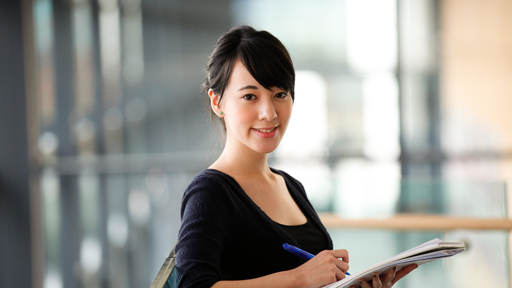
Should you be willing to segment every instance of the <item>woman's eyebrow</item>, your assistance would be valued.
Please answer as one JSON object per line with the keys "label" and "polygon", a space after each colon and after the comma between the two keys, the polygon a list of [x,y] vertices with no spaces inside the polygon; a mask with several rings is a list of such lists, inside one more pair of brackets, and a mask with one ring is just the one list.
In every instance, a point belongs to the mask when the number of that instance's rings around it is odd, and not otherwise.
{"label": "woman's eyebrow", "polygon": [[258,88],[257,86],[251,85],[247,85],[243,87],[242,86],[239,90],[238,88],[238,91],[250,89],[253,90],[257,90]]}

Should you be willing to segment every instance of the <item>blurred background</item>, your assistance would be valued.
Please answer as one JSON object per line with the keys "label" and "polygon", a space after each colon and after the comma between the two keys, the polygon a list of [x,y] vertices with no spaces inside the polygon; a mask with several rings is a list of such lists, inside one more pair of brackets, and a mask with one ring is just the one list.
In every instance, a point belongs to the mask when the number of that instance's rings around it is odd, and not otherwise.
{"label": "blurred background", "polygon": [[209,117],[207,98],[201,90],[207,58],[220,34],[241,23],[271,32],[289,48],[297,72],[296,97],[291,123],[280,148],[270,156],[271,165],[289,172],[303,183],[315,208],[324,215],[333,215],[339,219],[388,219],[398,215],[433,215],[466,219],[464,227],[418,229],[414,224],[402,230],[387,227],[351,228],[340,225],[328,226],[336,247],[350,250],[352,272],[436,237],[466,242],[469,250],[453,258],[428,264],[404,279],[396,287],[510,287],[510,273],[508,197],[512,175],[512,36],[512,2],[505,0],[479,1],[445,0],[105,0],[4,0],[0,8],[0,287],[148,287],[177,240],[181,195],[193,176],[213,162],[223,145],[219,131]]}

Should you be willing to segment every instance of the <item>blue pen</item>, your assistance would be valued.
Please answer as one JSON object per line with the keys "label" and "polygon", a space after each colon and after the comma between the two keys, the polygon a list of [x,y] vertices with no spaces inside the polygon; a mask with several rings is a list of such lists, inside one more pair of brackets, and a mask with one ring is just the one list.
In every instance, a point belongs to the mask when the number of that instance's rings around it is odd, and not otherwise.
{"label": "blue pen", "polygon": [[[287,243],[284,243],[283,246],[284,249],[292,254],[305,259],[309,259],[308,260],[316,256],[299,248],[294,246]],[[349,275],[351,275],[347,272],[344,274]]]}

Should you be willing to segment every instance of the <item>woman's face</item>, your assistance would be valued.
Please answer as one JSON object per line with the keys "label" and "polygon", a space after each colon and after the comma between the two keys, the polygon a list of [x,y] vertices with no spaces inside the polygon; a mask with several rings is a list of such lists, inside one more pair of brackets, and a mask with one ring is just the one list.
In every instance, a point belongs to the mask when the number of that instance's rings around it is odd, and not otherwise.
{"label": "woman's face", "polygon": [[291,115],[293,102],[291,97],[288,92],[281,88],[274,87],[267,89],[260,85],[252,76],[244,65],[238,59],[234,64],[230,78],[221,101],[219,104],[220,97],[210,90],[209,95],[211,99],[212,108],[216,114],[223,118],[226,126],[226,145],[232,148],[239,149],[249,149],[259,153],[269,153],[275,150],[278,146],[286,130]]}

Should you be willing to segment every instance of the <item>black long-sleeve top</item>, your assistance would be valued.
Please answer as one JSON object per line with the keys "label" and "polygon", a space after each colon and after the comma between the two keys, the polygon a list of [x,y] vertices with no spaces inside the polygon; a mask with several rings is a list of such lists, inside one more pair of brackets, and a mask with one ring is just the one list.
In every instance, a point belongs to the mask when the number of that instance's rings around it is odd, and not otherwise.
{"label": "black long-sleeve top", "polygon": [[[176,268],[178,287],[210,287],[219,280],[235,280],[250,279],[297,267],[306,261],[286,252],[281,245],[286,242],[300,247],[299,243],[290,234],[285,231],[286,228],[270,219],[248,196],[231,176],[216,170],[208,169],[198,174],[184,192],[181,211],[182,223],[175,251],[176,255]],[[301,183],[283,171],[271,170],[283,177],[289,192],[310,223],[312,223],[317,232],[315,237],[324,236],[323,247],[317,247],[316,251],[308,251],[315,254],[325,249],[332,249],[332,241],[328,233],[308,199]]]}

